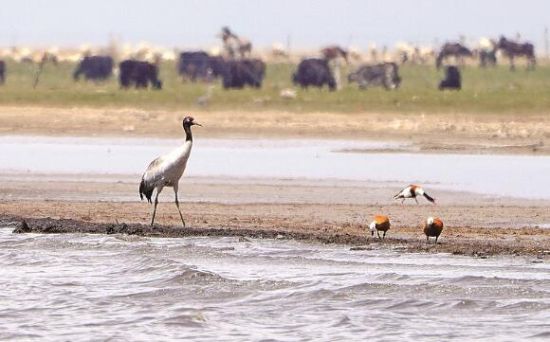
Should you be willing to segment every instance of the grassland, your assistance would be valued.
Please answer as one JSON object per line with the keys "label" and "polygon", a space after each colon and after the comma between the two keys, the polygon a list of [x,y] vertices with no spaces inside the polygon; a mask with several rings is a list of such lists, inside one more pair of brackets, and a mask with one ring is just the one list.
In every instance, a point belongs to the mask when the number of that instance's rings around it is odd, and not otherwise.
{"label": "grassland", "polygon": [[197,98],[205,94],[208,84],[202,83],[184,83],[177,77],[174,63],[164,63],[161,67],[161,78],[164,84],[163,91],[141,90],[120,90],[115,77],[105,83],[74,82],[71,77],[75,64],[63,63],[57,66],[47,65],[44,69],[37,88],[33,90],[32,85],[37,66],[8,62],[6,84],[0,87],[0,105],[17,106],[86,107],[98,108],[110,107],[177,110],[181,109],[209,111],[231,110],[236,111],[282,111],[295,113],[328,112],[354,113],[358,112],[397,113],[512,113],[516,114],[527,113],[545,114],[550,111],[550,65],[541,65],[533,72],[527,72],[520,66],[516,72],[510,72],[506,66],[483,70],[473,66],[466,67],[463,71],[463,90],[459,92],[449,91],[443,92],[437,91],[437,85],[442,76],[442,71],[438,71],[432,66],[403,66],[400,70],[403,81],[401,88],[396,91],[388,91],[378,88],[359,90],[356,85],[348,85],[345,81],[342,91],[330,92],[326,89],[298,90],[298,98],[289,100],[279,97],[280,89],[292,87],[290,76],[296,66],[281,63],[268,65],[266,78],[262,89],[223,90],[219,82],[215,83],[211,99],[207,107],[198,107]]}

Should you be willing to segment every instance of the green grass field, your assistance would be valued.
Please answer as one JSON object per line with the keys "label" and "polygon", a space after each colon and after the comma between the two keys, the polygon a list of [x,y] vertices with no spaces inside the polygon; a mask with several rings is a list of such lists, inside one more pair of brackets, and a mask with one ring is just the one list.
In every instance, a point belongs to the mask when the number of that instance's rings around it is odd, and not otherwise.
{"label": "green grass field", "polygon": [[[296,66],[288,64],[269,64],[263,89],[223,90],[220,83],[216,81],[212,98],[206,110],[238,110],[247,111],[280,110],[292,112],[400,112],[423,113],[542,113],[550,111],[550,66],[540,66],[533,72],[528,72],[520,65],[516,72],[510,72],[506,66],[483,70],[473,66],[463,69],[463,90],[442,92],[435,89],[444,72],[435,70],[434,66],[401,66],[400,71],[403,81],[401,88],[395,91],[389,91],[379,88],[359,90],[356,85],[347,85],[346,81],[341,91],[334,92],[312,88],[308,90],[299,89],[297,98],[291,100],[280,98],[280,89],[292,87],[290,76]],[[164,63],[161,67],[161,77],[165,87],[162,91],[142,90],[119,90],[116,77],[104,83],[73,82],[71,75],[75,64],[63,63],[57,66],[46,65],[37,88],[33,90],[32,85],[37,66],[7,62],[7,83],[0,87],[0,105],[116,107],[132,107],[152,109],[206,109],[196,104],[197,98],[205,93],[208,85],[203,83],[183,83],[177,76],[174,63]]]}

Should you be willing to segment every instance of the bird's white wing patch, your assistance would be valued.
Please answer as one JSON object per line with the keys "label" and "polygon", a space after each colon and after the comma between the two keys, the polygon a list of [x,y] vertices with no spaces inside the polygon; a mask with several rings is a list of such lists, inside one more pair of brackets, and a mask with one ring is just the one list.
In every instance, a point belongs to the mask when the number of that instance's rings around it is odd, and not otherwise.
{"label": "bird's white wing patch", "polygon": [[370,231],[374,231],[372,232],[376,231],[376,221],[375,223],[374,221],[370,223],[369,227]]}

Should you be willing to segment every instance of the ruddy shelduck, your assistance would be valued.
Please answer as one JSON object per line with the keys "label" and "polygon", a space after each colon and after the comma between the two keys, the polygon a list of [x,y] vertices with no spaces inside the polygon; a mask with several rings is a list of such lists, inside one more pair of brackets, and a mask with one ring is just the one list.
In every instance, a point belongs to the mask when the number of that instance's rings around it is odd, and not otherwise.
{"label": "ruddy shelduck", "polygon": [[427,242],[429,243],[430,236],[431,237],[435,237],[435,243],[437,243],[438,238],[442,232],[444,226],[443,222],[440,218],[428,217],[425,223],[424,228],[424,234],[425,234],[427,238]]}
{"label": "ruddy shelduck", "polygon": [[399,193],[394,196],[394,199],[402,199],[402,204],[405,200],[406,199],[411,198],[415,199],[416,203],[418,204],[417,196],[422,196],[426,198],[429,202],[435,203],[435,199],[430,196],[425,192],[423,188],[417,185],[412,184],[402,189]]}
{"label": "ruddy shelduck", "polygon": [[[376,215],[375,217],[374,215],[374,220],[370,223],[369,227],[371,234],[371,236],[374,236],[375,231],[376,232],[379,239],[385,238],[387,232],[390,228],[390,221],[388,217],[389,216],[381,215]],[[380,237],[380,235],[379,231],[382,231],[384,236]]]}

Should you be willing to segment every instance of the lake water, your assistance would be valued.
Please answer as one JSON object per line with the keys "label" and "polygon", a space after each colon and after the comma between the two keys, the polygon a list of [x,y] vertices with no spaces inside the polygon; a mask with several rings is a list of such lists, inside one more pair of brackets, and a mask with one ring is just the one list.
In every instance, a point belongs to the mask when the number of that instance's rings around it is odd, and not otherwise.
{"label": "lake water", "polygon": [[349,247],[278,240],[241,240],[237,237],[168,239],[128,236],[68,234],[61,235],[13,234],[11,227],[0,228],[0,340],[74,341],[119,340],[141,341],[194,339],[200,341],[363,341],[367,339],[401,341],[445,341],[550,339],[550,265],[531,258],[500,258],[478,259],[460,256],[404,253],[384,248],[365,251],[350,251]]}
{"label": "lake water", "polygon": [[[444,189],[465,191],[491,195],[546,199],[550,199],[550,156],[432,154],[410,153],[382,153],[379,149],[398,146],[394,143],[335,140],[278,140],[196,139],[186,175],[202,177],[263,178],[282,178],[326,180],[330,179],[407,183],[418,183]],[[1,136],[0,141],[0,172],[91,174],[125,174],[140,175],[152,159],[169,151],[183,140],[163,139],[132,138],[128,139]],[[369,149],[378,151],[371,153],[344,153],[339,151],[346,149]]]}

